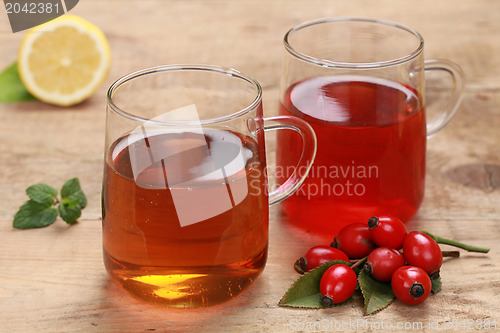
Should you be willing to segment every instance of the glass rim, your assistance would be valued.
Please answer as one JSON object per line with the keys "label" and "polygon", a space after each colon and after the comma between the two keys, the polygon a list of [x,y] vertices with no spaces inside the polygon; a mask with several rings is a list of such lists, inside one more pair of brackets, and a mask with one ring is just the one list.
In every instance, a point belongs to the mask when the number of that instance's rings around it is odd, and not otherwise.
{"label": "glass rim", "polygon": [[[255,109],[261,104],[262,98],[262,88],[259,82],[252,77],[233,68],[215,65],[201,64],[169,64],[150,67],[138,70],[123,76],[114,82],[107,91],[107,106],[115,113],[130,120],[143,123],[148,122],[155,123],[159,125],[182,125],[211,124],[223,122],[241,117]],[[164,72],[183,71],[191,71],[202,71],[225,75],[242,80],[253,86],[256,90],[256,96],[252,102],[244,108],[223,116],[206,119],[201,119],[198,121],[162,121],[140,116],[125,110],[114,103],[113,97],[120,87],[124,85],[128,82],[143,76]]]}
{"label": "glass rim", "polygon": [[[352,69],[369,69],[392,66],[407,62],[413,59],[422,53],[424,45],[424,41],[422,35],[414,29],[405,25],[391,21],[365,17],[341,17],[333,18],[322,18],[304,22],[294,26],[284,35],[284,46],[288,53],[301,60],[317,65],[325,67]],[[294,33],[311,26],[329,23],[338,23],[340,22],[355,22],[374,23],[400,29],[410,33],[412,35],[418,39],[419,43],[418,47],[411,52],[403,56],[389,60],[374,62],[347,62],[335,61],[313,57],[305,53],[301,52],[292,46],[289,40]]]}

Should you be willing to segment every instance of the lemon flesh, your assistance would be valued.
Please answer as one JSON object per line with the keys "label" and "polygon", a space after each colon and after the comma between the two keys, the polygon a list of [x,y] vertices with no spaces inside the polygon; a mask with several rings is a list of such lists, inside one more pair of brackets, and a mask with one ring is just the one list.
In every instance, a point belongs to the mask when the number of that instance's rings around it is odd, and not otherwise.
{"label": "lemon flesh", "polygon": [[29,92],[40,100],[52,104],[63,106],[67,106],[79,103],[91,96],[101,84],[108,74],[111,57],[108,43],[105,36],[99,28],[83,19],[72,15],[65,15],[54,20],[31,29],[25,36],[19,50],[18,59],[18,66],[21,79]]}

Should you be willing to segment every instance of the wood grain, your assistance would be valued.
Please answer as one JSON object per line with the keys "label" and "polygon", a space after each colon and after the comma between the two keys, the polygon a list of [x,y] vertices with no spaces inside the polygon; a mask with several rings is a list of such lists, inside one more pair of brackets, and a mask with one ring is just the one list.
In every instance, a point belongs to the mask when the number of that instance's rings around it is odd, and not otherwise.
{"label": "wood grain", "polygon": [[[267,0],[199,0],[181,1],[141,0],[107,1],[88,0],[80,2],[72,12],[97,24],[107,34],[113,53],[112,68],[107,81],[92,98],[80,105],[67,109],[50,106],[38,102],[0,105],[0,194],[0,332],[239,332],[290,332],[306,323],[332,325],[367,319],[360,331],[370,331],[370,325],[388,321],[394,327],[383,332],[401,332],[396,323],[423,323],[410,331],[431,331],[429,321],[444,327],[446,320],[479,319],[497,320],[500,328],[500,265],[497,257],[500,251],[500,56],[500,2],[493,0],[419,1],[417,5],[395,0],[369,1]],[[388,309],[370,317],[363,317],[360,302],[354,302],[341,308],[318,310],[296,310],[277,307],[277,302],[296,277],[291,264],[309,247],[329,240],[306,234],[290,227],[278,207],[272,207],[269,261],[263,274],[249,291],[231,302],[211,309],[188,311],[175,311],[152,307],[130,297],[108,280],[101,258],[100,200],[105,113],[105,95],[107,87],[120,76],[136,69],[166,63],[210,63],[234,67],[255,76],[263,84],[265,115],[277,113],[283,35],[294,24],[317,17],[350,15],[378,17],[407,24],[421,32],[426,39],[426,58],[447,58],[462,65],[468,81],[465,97],[456,118],[444,130],[429,141],[425,200],[417,216],[409,225],[409,229],[425,229],[442,236],[493,248],[488,255],[462,253],[461,259],[447,259],[442,270],[443,290],[422,305],[409,307],[396,302]],[[60,187],[65,179],[78,176],[90,200],[78,224],[68,227],[61,220],[46,229],[19,231],[12,228],[12,219],[17,209],[26,199],[24,189],[31,184],[43,181]],[[4,11],[0,10],[0,68],[13,62],[23,33],[11,34]],[[268,151],[274,150],[274,137],[268,136]],[[328,331],[354,331],[347,327]]]}

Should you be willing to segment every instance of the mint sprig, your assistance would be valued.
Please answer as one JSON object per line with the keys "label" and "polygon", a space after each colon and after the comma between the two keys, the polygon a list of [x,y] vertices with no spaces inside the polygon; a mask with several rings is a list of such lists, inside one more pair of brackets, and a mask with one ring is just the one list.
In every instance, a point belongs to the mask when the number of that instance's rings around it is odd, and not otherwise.
{"label": "mint sprig", "polygon": [[59,206],[58,205],[58,210],[59,214],[61,217],[66,223],[71,224],[75,223],[77,219],[81,216],[81,209],[82,209],[79,203],[78,199],[63,199]]}
{"label": "mint sprig", "polygon": [[57,209],[53,208],[52,205],[48,205],[39,203],[33,200],[29,200],[24,204],[20,207],[19,211],[15,214],[13,226],[16,228],[21,229],[39,228],[47,226],[53,223],[57,219],[58,213]]}
{"label": "mint sprig", "polygon": [[15,215],[13,223],[13,227],[19,229],[28,229],[45,227],[54,223],[59,215],[67,224],[74,224],[81,215],[81,211],[87,204],[87,199],[84,193],[81,189],[78,178],[73,178],[65,182],[61,190],[61,199],[58,198],[58,191],[53,187],[47,184],[41,183],[30,186],[26,189],[26,193],[30,199],[23,204]]}
{"label": "mint sprig", "polygon": [[26,189],[26,193],[30,198],[32,200],[40,204],[48,206],[52,206],[57,199],[58,191],[50,185],[39,183],[31,186]]}
{"label": "mint sprig", "polygon": [[77,200],[78,204],[82,209],[86,207],[87,203],[87,200],[85,195],[81,189],[80,184],[78,178],[72,178],[66,182],[63,186],[61,190],[61,195],[62,201],[68,203],[72,200]]}

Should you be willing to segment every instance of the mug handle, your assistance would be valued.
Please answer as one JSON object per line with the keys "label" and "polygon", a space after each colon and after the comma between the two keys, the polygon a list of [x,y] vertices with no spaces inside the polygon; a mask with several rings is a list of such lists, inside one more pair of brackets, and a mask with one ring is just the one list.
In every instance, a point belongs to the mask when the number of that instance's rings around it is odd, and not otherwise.
{"label": "mug handle", "polygon": [[446,126],[456,113],[462,99],[465,86],[465,79],[464,74],[459,65],[451,61],[442,59],[432,59],[430,60],[425,60],[424,65],[425,71],[443,71],[450,75],[452,80],[451,91],[451,97],[446,108],[439,113],[436,117],[429,122],[427,122],[427,138],[430,138]]}
{"label": "mug handle", "polygon": [[306,178],[311,168],[315,158],[317,149],[317,141],[315,133],[311,126],[306,122],[300,118],[287,116],[264,117],[264,131],[284,129],[289,130],[293,130],[299,133],[302,137],[303,147],[302,153],[297,165],[292,174],[286,181],[275,190],[269,193],[269,206],[280,202],[292,194],[303,182]]}

